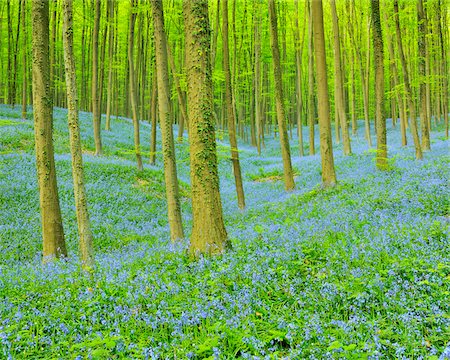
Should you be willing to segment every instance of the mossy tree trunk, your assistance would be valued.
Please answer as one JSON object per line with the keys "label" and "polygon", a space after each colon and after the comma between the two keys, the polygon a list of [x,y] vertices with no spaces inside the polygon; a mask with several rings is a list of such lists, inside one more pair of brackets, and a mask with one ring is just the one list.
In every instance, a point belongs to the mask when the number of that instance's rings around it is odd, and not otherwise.
{"label": "mossy tree trunk", "polygon": [[43,259],[44,263],[56,258],[64,257],[67,255],[65,243],[61,213],[58,194],[52,135],[53,106],[50,82],[49,37],[49,2],[45,0],[32,0],[32,49],[33,57],[32,68],[33,106],[36,160],[40,200],[40,208],[42,225],[43,247]]}
{"label": "mossy tree trunk", "polygon": [[188,89],[187,97],[188,101],[190,160],[190,169],[192,192],[193,225],[189,251],[192,256],[197,257],[202,253],[211,254],[219,254],[223,252],[230,246],[223,220],[221,199],[220,194],[213,110],[213,95],[210,48],[210,28],[208,14],[208,0],[184,0],[183,4],[185,29],[190,29],[186,33],[186,66]]}

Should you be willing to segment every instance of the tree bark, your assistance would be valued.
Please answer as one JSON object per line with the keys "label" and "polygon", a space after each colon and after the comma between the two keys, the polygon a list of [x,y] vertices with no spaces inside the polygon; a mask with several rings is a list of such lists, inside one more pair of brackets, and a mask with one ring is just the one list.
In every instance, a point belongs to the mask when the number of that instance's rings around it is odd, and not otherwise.
{"label": "tree bark", "polygon": [[229,139],[231,150],[231,160],[233,168],[233,172],[235,180],[235,184],[238,202],[238,206],[241,210],[245,208],[245,200],[242,179],[241,170],[239,161],[238,144],[236,138],[236,131],[235,127],[236,121],[235,113],[233,105],[233,90],[231,82],[231,78],[229,56],[228,25],[228,0],[222,0],[222,14],[223,56],[223,65],[225,76],[225,93],[227,110]]}
{"label": "tree bark", "polygon": [[212,81],[210,48],[210,28],[208,14],[208,0],[184,0],[183,4],[185,29],[191,29],[186,34],[185,42],[186,50],[186,65],[188,89],[189,125],[190,129],[189,134],[192,198],[193,225],[189,253],[196,258],[202,253],[211,254],[219,254],[224,252],[227,247],[231,247],[226,231],[223,220],[221,199],[220,194],[214,124]]}
{"label": "tree bark", "polygon": [[308,54],[309,58],[308,65],[308,114],[309,136],[309,155],[315,155],[315,117],[314,94],[314,66],[313,41],[314,43],[313,34],[313,22],[311,5],[311,1],[309,0],[307,1],[309,13],[308,20],[308,31],[309,37]]}
{"label": "tree bark", "polygon": [[314,44],[314,48],[316,67],[316,73],[318,92],[318,103],[322,105],[318,107],[319,114],[320,149],[322,168],[322,185],[325,187],[333,187],[336,183],[336,176],[334,166],[334,162],[332,146],[331,124],[330,117],[330,109],[328,95],[327,71],[325,45],[323,19],[323,15],[322,0],[313,0],[311,4],[312,10]]}
{"label": "tree bark", "polygon": [[130,0],[130,20],[129,25],[128,48],[128,55],[129,77],[129,93],[131,105],[133,126],[134,132],[134,142],[137,165],[138,170],[141,171],[143,168],[140,145],[140,128],[139,124],[137,99],[136,90],[136,79],[134,63],[134,32],[136,16],[136,4],[135,0]]}
{"label": "tree bark", "polygon": [[70,141],[70,145],[72,160],[72,170],[74,186],[74,192],[78,229],[82,266],[87,269],[91,269],[94,265],[93,237],[90,225],[87,203],[87,197],[85,189],[83,167],[81,139],[79,124],[75,61],[73,50],[73,27],[72,0],[63,0],[64,13],[63,32],[64,57],[68,112],[68,118]]}
{"label": "tree bark", "polygon": [[271,46],[273,62],[276,108],[279,132],[284,172],[284,177],[285,189],[289,191],[295,189],[295,184],[293,176],[293,172],[291,162],[289,141],[286,126],[282,81],[280,57],[278,41],[278,34],[276,10],[274,0],[268,0],[269,7],[270,29]]}
{"label": "tree bark", "polygon": [[427,89],[428,75],[427,71],[426,60],[428,57],[428,50],[426,41],[427,31],[427,20],[423,5],[423,0],[417,0],[418,26],[418,41],[419,85],[419,108],[422,139],[422,150],[426,151],[430,150],[430,133],[427,102]]}
{"label": "tree bark", "polygon": [[374,56],[375,80],[375,91],[376,109],[375,113],[376,119],[377,153],[376,160],[377,168],[381,170],[388,170],[387,154],[386,121],[384,111],[384,54],[382,32],[380,16],[379,0],[371,0],[372,18],[373,31],[372,34],[373,38]]}
{"label": "tree bark", "polygon": [[159,115],[162,138],[162,145],[166,191],[170,232],[172,242],[184,238],[182,223],[176,164],[175,150],[173,137],[172,120],[170,105],[170,97],[167,50],[167,42],[164,27],[164,17],[162,0],[152,0],[152,8],[154,28],[155,48],[158,89],[158,97]]}
{"label": "tree bark", "polygon": [[95,151],[95,155],[98,156],[102,155],[101,128],[101,115],[99,111],[99,104],[98,73],[98,47],[99,33],[100,19],[101,1],[94,1],[95,5],[94,23],[92,45],[92,80],[91,89],[92,103],[93,123],[94,133]]}
{"label": "tree bark", "polygon": [[410,114],[411,120],[411,130],[413,137],[414,144],[416,153],[416,159],[421,160],[423,157],[417,126],[416,112],[415,107],[412,96],[412,92],[409,79],[407,66],[403,50],[400,27],[399,21],[398,6],[398,0],[394,0],[394,13],[396,29],[397,40],[399,53],[402,66],[404,83],[405,83],[406,93]]}
{"label": "tree bark", "polygon": [[49,37],[49,4],[47,0],[32,0],[32,29],[33,33],[32,42],[33,58],[32,69],[33,79],[32,83],[33,89],[33,96],[36,161],[40,200],[40,208],[42,224],[43,248],[43,263],[49,262],[53,259],[67,256],[58,194],[52,135],[52,98],[50,82]]}
{"label": "tree bark", "polygon": [[335,0],[330,0],[333,26],[334,40],[334,59],[335,81],[335,101],[336,113],[338,118],[334,120],[339,122],[342,131],[343,149],[344,155],[351,155],[351,147],[345,110],[343,81],[341,59],[340,38],[339,25]]}

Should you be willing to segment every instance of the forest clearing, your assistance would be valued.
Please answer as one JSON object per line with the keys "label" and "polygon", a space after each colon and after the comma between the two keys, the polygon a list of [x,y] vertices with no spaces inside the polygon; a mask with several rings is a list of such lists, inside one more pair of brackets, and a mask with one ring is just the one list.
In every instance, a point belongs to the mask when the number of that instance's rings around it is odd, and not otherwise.
{"label": "forest clearing", "polygon": [[310,0],[148,0],[13,0],[0,2],[0,359],[450,359],[450,175],[448,87],[449,52],[448,4],[441,0]]}

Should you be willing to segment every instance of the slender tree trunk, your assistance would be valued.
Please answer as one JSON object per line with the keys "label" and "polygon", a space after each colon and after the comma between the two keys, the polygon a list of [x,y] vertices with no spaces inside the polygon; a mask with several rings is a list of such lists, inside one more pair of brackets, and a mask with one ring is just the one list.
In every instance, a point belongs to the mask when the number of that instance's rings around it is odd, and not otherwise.
{"label": "slender tree trunk", "polygon": [[420,141],[419,135],[418,134],[417,123],[415,106],[413,101],[412,92],[409,79],[406,61],[404,55],[401,37],[398,9],[398,0],[394,0],[394,13],[396,29],[397,40],[399,53],[403,71],[403,77],[405,85],[406,91],[406,95],[408,102],[410,112],[411,122],[411,130],[413,137],[414,144],[416,152],[416,159],[421,160],[423,157]]}
{"label": "slender tree trunk", "polygon": [[113,79],[113,60],[114,38],[115,34],[114,33],[114,27],[112,26],[114,19],[114,6],[115,0],[108,0],[107,7],[108,5],[108,24],[109,30],[108,53],[108,73],[107,94],[106,115],[106,119],[105,130],[110,131],[111,129],[111,123],[110,119],[111,115],[111,107]]}
{"label": "slender tree trunk", "polygon": [[313,0],[311,4],[312,9],[314,46],[318,92],[319,111],[320,150],[322,166],[322,185],[325,187],[333,187],[336,183],[332,145],[330,110],[328,95],[327,68],[326,62],[325,41],[324,35],[323,16],[322,0]]}
{"label": "slender tree trunk", "polygon": [[293,172],[291,162],[289,141],[286,128],[286,122],[284,105],[282,81],[280,58],[278,42],[278,34],[276,10],[274,0],[269,0],[270,35],[273,61],[275,92],[276,107],[280,140],[283,163],[285,189],[289,191],[295,189],[295,184],[293,176]]}
{"label": "slender tree trunk", "polygon": [[76,77],[75,60],[73,52],[73,27],[72,0],[63,0],[64,13],[63,30],[64,57],[68,110],[68,118],[72,164],[72,169],[77,220],[82,264],[84,268],[90,269],[94,266],[93,243],[93,237],[90,225],[84,181],[81,140],[78,115],[78,107]]}
{"label": "slender tree trunk", "polygon": [[255,115],[256,137],[256,143],[258,155],[261,155],[261,142],[264,135],[262,129],[261,99],[262,95],[261,78],[261,36],[260,29],[261,25],[260,4],[257,0],[254,3],[254,65],[255,70],[254,79],[254,97]]}
{"label": "slender tree trunk", "polygon": [[27,51],[27,39],[26,16],[26,0],[22,0],[22,29],[23,27],[22,34],[22,47],[23,45],[22,54],[22,111],[22,119],[26,121],[27,111],[27,55],[26,57]]}
{"label": "slender tree trunk", "polygon": [[430,150],[430,132],[427,107],[427,88],[428,76],[427,72],[426,59],[428,59],[428,51],[426,42],[427,30],[428,27],[427,20],[423,6],[423,0],[417,0],[418,24],[418,34],[419,36],[418,43],[419,80],[419,90],[420,118],[422,138],[422,150],[426,151]]}
{"label": "slender tree trunk", "polygon": [[156,138],[157,116],[157,101],[158,103],[157,96],[157,71],[156,66],[153,67],[152,84],[151,107],[151,116],[150,114],[151,122],[151,127],[150,150],[150,165],[154,165],[156,161]]}
{"label": "slender tree trunk", "polygon": [[376,109],[375,113],[376,119],[377,153],[376,162],[378,170],[387,170],[388,168],[387,156],[386,123],[384,112],[384,61],[383,41],[381,25],[379,4],[379,0],[371,0],[372,18],[373,31],[372,34],[373,38],[374,56],[375,78],[375,91]]}
{"label": "slender tree trunk", "polygon": [[36,162],[39,188],[43,243],[43,263],[47,262],[53,259],[67,256],[58,194],[52,135],[52,95],[50,89],[49,31],[49,4],[47,0],[32,0],[32,27],[33,35],[32,39],[33,59],[32,69],[33,79],[32,83],[33,89],[33,95]]}
{"label": "slender tree trunk", "polygon": [[183,139],[184,127],[187,122],[187,113],[184,93],[183,93],[177,73],[175,62],[169,46],[167,48],[168,57],[170,66],[174,81],[177,93],[178,103],[179,104],[181,117],[180,118],[179,124],[178,141],[182,143]]}
{"label": "slender tree trunk", "polygon": [[299,26],[298,5],[298,0],[294,0],[295,14],[294,13],[295,20],[295,27],[294,31],[295,49],[296,73],[296,112],[297,128],[299,147],[299,151],[300,157],[304,156],[303,141],[303,129],[302,112],[303,108],[302,79],[302,57],[303,43],[305,35],[305,23],[304,23],[302,35],[302,39],[300,42],[300,30]]}
{"label": "slender tree trunk", "polygon": [[225,91],[227,110],[229,139],[231,150],[231,158],[235,180],[235,184],[238,202],[238,206],[241,210],[245,208],[245,200],[242,179],[241,170],[239,160],[238,145],[236,137],[235,121],[236,123],[235,112],[233,106],[233,90],[231,82],[231,78],[229,58],[228,27],[228,0],[222,0],[222,13],[223,57],[223,64],[225,76]]}
{"label": "slender tree trunk", "polygon": [[7,74],[9,75],[7,79],[8,85],[8,104],[14,107],[14,103],[13,92],[14,94],[13,85],[13,78],[11,75],[13,71],[13,35],[12,24],[11,9],[11,5],[10,1],[6,1],[7,9],[8,36],[8,61]]}
{"label": "slender tree trunk", "polygon": [[[370,106],[369,101],[370,97],[369,96],[370,72],[370,52],[371,48],[370,41],[370,36],[371,20],[369,20],[368,26],[367,43],[367,47],[366,68],[365,66],[366,71],[363,77],[365,80],[363,84],[364,98],[364,106],[365,128],[365,136],[368,142],[369,147],[372,147],[372,142],[370,128],[370,119],[369,110]],[[364,69],[362,67],[362,60],[361,62],[361,72],[364,73]]]}
{"label": "slender tree trunk", "polygon": [[445,46],[444,41],[444,36],[443,32],[445,31],[446,37],[448,40],[448,34],[447,15],[443,15],[442,18],[445,26],[441,26],[441,17],[442,13],[441,9],[442,7],[441,0],[438,0],[437,19],[438,33],[440,41],[441,53],[441,59],[440,64],[441,72],[443,76],[442,83],[443,109],[444,116],[445,130],[445,135],[447,139],[449,136],[449,112],[448,101],[449,97],[448,82],[448,59],[449,57],[448,46]]}
{"label": "slender tree trunk", "polygon": [[308,53],[309,58],[308,67],[308,113],[309,135],[309,155],[315,155],[315,121],[314,98],[314,63],[313,44],[314,40],[313,35],[313,21],[311,5],[311,1],[307,0],[309,12],[308,21],[309,42]]}
{"label": "slender tree trunk", "polygon": [[186,49],[186,63],[188,90],[189,122],[190,129],[189,133],[191,176],[193,225],[189,252],[195,257],[202,253],[213,254],[220,254],[231,245],[228,239],[223,220],[221,199],[220,194],[213,112],[213,101],[210,46],[210,29],[208,17],[208,0],[183,0],[184,20],[185,28],[191,30],[186,33],[185,43]]}
{"label": "slender tree trunk", "polygon": [[167,42],[164,27],[164,17],[162,0],[152,0],[152,6],[154,29],[156,63],[157,71],[158,93],[159,117],[162,136],[162,142],[165,180],[170,232],[172,241],[184,238],[182,223],[176,163],[175,149],[173,138],[172,119],[170,105],[170,95],[168,69],[167,46]]}
{"label": "slender tree trunk", "polygon": [[92,45],[92,79],[91,90],[92,102],[93,124],[94,131],[95,153],[96,156],[102,155],[101,128],[101,115],[99,111],[99,104],[98,73],[98,49],[99,31],[100,21],[101,1],[94,1],[95,6],[94,23]]}
{"label": "slender tree trunk", "polygon": [[[397,89],[395,92],[399,109],[400,119],[400,127],[402,146],[407,146],[406,128],[406,124],[407,120],[406,118],[404,100],[399,91]],[[399,80],[393,44],[393,40],[388,31],[386,36],[388,47],[389,54],[391,61],[391,69],[394,87],[397,87],[399,83]],[[385,20],[387,23],[387,14],[385,14]]]}
{"label": "slender tree trunk", "polygon": [[351,155],[351,147],[345,110],[344,95],[344,88],[343,81],[341,60],[340,37],[339,26],[336,8],[336,4],[335,0],[330,0],[332,16],[334,39],[334,59],[335,81],[335,100],[336,112],[338,116],[335,121],[338,121],[342,130],[343,150],[344,155]]}
{"label": "slender tree trunk", "polygon": [[131,4],[130,13],[129,31],[128,44],[128,54],[129,76],[129,94],[131,102],[132,116],[134,132],[134,142],[137,165],[138,170],[141,171],[143,168],[140,145],[140,129],[139,122],[137,105],[136,84],[136,78],[134,64],[134,32],[136,16],[136,4],[135,0],[130,0],[130,6]]}

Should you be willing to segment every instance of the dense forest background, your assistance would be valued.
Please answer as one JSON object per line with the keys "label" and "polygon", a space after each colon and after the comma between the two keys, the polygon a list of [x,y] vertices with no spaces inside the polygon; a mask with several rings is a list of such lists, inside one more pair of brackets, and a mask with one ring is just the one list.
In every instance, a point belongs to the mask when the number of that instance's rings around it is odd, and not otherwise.
{"label": "dense forest background", "polygon": [[[132,110],[129,92],[129,47],[132,39],[138,115],[141,120],[151,120],[152,87],[154,83],[155,53],[150,6],[149,2],[101,1],[98,10],[90,1],[74,0],[74,45],[80,110],[91,111],[92,51],[94,22],[99,21],[99,99],[101,112],[107,115],[105,127],[110,125],[110,115],[132,117]],[[267,135],[277,131],[275,120],[274,81],[272,75],[268,8],[262,1],[229,1],[229,24],[231,78],[234,92],[238,136],[257,146],[256,124],[258,120],[262,126],[261,134]],[[373,122],[375,109],[374,90],[373,52],[370,1],[324,2],[324,23],[332,120],[338,116],[335,87],[342,86],[345,115],[356,131],[356,118]],[[400,1],[398,5],[399,30],[414,104],[434,123],[448,117],[448,72],[449,64],[448,5],[445,0]],[[294,129],[298,115],[305,126],[318,116],[314,81],[312,77],[310,13],[308,1],[281,1],[277,8],[286,117],[289,129]],[[31,103],[31,1],[3,1],[0,5],[0,71],[0,102],[10,104]],[[397,38],[394,5],[392,1],[381,1],[381,26],[384,39],[385,113],[395,121],[410,111]],[[169,47],[171,97],[175,123],[181,122],[180,99],[186,91],[184,26],[181,1],[168,1],[164,3],[165,26]],[[211,53],[213,70],[215,112],[218,129],[227,129],[223,61],[222,18],[219,1],[210,1],[209,8],[212,31]],[[50,1],[50,46],[51,80],[54,90],[54,106],[66,107],[62,30],[62,1]],[[337,72],[334,66],[336,41],[340,48],[340,68],[342,84],[336,86]],[[421,84],[425,85],[425,104],[420,105]],[[259,120],[254,118],[256,102],[261,107]],[[260,82],[259,95],[254,91],[257,75]],[[130,40],[130,19],[136,24]],[[333,27],[333,15],[337,16],[337,28]],[[341,134],[334,139],[339,144]]]}

